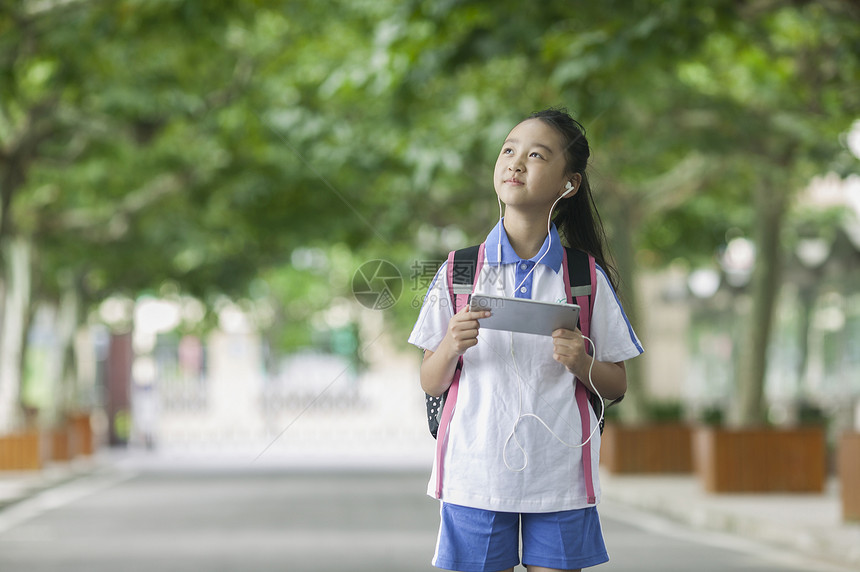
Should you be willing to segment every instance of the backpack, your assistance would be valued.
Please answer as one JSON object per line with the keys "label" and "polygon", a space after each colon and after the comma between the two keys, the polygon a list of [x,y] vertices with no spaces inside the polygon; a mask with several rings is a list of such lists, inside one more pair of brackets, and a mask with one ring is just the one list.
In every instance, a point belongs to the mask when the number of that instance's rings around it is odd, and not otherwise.
{"label": "backpack", "polygon": [[[594,266],[594,258],[583,251],[565,247],[566,255],[565,282],[570,285],[568,299],[569,304],[576,300],[581,309],[578,327],[588,337],[594,290],[593,274]],[[455,314],[468,302],[467,295],[473,291],[479,271],[479,251],[483,245],[478,245],[450,252],[448,259],[448,288],[451,295],[452,308]],[[449,389],[443,395],[436,397],[425,394],[428,427],[433,438],[437,438],[440,421]],[[600,397],[588,390],[588,400],[599,419],[601,410]],[[462,356],[455,367],[454,378],[458,381],[462,367]],[[601,418],[599,432],[603,433],[605,419]],[[484,263],[481,256],[480,267]]]}
{"label": "backpack", "polygon": [[[596,271],[594,258],[586,252],[566,247],[564,253],[563,270],[568,302],[580,305],[579,328],[585,336],[589,336],[596,280]],[[447,431],[457,398],[460,377],[464,362],[461,355],[456,366],[451,385],[442,396],[435,397],[425,394],[428,423],[431,434],[437,439],[436,454],[436,479],[435,496],[442,499],[443,461],[447,440]],[[468,301],[484,261],[484,243],[475,246],[450,252],[448,258],[447,273],[447,283],[454,313],[458,312]],[[593,408],[599,418],[602,405],[600,397],[586,389],[582,380],[575,379],[575,396],[581,419],[583,436],[591,433],[588,406]],[[588,504],[597,504],[592,475],[591,446],[582,448],[583,473]],[[600,419],[599,433],[603,432],[604,420]],[[442,437],[437,436],[441,431]]]}

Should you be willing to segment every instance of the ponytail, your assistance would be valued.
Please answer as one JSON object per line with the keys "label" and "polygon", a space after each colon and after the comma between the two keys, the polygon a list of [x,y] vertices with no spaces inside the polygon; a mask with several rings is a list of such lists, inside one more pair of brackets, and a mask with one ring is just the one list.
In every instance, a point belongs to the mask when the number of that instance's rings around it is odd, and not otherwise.
{"label": "ponytail", "polygon": [[563,243],[570,247],[585,251],[593,256],[597,264],[605,270],[611,285],[617,292],[617,272],[614,265],[610,264],[608,243],[602,220],[593,199],[588,180],[584,173],[580,173],[582,177],[582,181],[578,191],[573,197],[560,202],[553,220],[558,229]]}
{"label": "ponytail", "polygon": [[586,168],[590,153],[584,127],[570,116],[564,108],[552,108],[534,113],[528,117],[539,119],[555,129],[562,135],[566,161],[566,170],[568,174],[578,173],[582,179],[577,192],[571,197],[559,202],[553,221],[558,229],[563,243],[570,247],[585,251],[593,256],[597,264],[605,270],[613,289],[617,289],[617,271],[610,261],[608,243],[603,223],[595,204],[586,172]]}

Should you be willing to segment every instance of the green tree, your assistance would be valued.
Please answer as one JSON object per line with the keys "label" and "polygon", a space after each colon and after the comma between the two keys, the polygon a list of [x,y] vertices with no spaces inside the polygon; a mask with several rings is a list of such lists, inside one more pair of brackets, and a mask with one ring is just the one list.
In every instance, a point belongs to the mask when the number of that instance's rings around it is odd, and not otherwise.
{"label": "green tree", "polygon": [[[229,162],[218,138],[219,113],[233,105],[249,84],[251,63],[228,42],[232,31],[254,11],[240,3],[212,7],[183,3],[6,2],[0,14],[0,206],[0,251],[3,263],[0,280],[5,286],[0,333],[0,418],[5,428],[14,423],[20,374],[30,316],[36,300],[78,299],[82,310],[70,314],[78,319],[86,315],[85,308],[112,292],[134,293],[175,277],[191,290],[203,289],[201,282],[220,278],[217,288],[232,289],[252,273],[255,253],[242,252],[242,235],[237,231],[223,239],[230,223],[222,213],[221,228],[209,228],[217,208],[201,214],[196,207],[225,192],[215,186],[219,172]],[[190,275],[196,240],[210,246],[213,258],[204,261],[221,273]]]}
{"label": "green tree", "polygon": [[723,186],[744,188],[752,213],[749,227],[758,250],[750,290],[751,310],[746,317],[737,370],[737,406],[732,413],[733,422],[742,425],[761,424],[766,418],[763,390],[768,348],[777,294],[782,282],[784,224],[787,210],[795,193],[807,185],[814,174],[826,172],[840,156],[840,138],[860,112],[860,95],[854,87],[860,80],[860,10],[851,2],[749,3],[740,6],[729,29],[709,36],[702,49],[679,66],[679,77],[704,97],[698,116],[720,152]]}
{"label": "green tree", "polygon": [[[399,104],[392,108],[409,123],[412,142],[404,161],[415,164],[414,185],[403,201],[423,213],[422,222],[436,228],[457,225],[478,241],[496,216],[493,200],[487,200],[494,145],[523,113],[539,107],[564,103],[590,128],[600,205],[609,221],[628,311],[636,324],[635,254],[644,248],[656,265],[680,256],[696,261],[712,257],[733,225],[754,232],[760,255],[752,285],[753,302],[738,367],[737,423],[750,424],[763,420],[762,391],[773,304],[780,281],[780,234],[784,213],[793,191],[806,185],[812,174],[824,171],[839,152],[839,135],[857,115],[857,9],[851,2],[709,2],[593,3],[571,12],[569,3],[550,2],[518,10],[516,19],[508,17],[515,7],[502,2],[489,9],[474,1],[441,5],[413,1],[381,25],[388,42],[389,71],[398,81]],[[641,417],[646,396],[637,393],[642,375],[631,362],[631,418]]]}
{"label": "green tree", "polygon": [[[499,141],[526,112],[563,103],[587,126],[594,151],[593,180],[611,235],[628,312],[637,324],[636,268],[644,258],[655,266],[679,256],[696,259],[711,255],[731,225],[759,231],[759,267],[753,290],[761,299],[778,285],[779,232],[790,195],[834,156],[838,135],[857,116],[857,12],[852,2],[624,2],[576,3],[554,0],[540,4],[463,2],[254,1],[211,4],[123,1],[109,3],[83,2],[3,3],[0,12],[0,298],[0,423],[11,419],[27,324],[35,301],[63,302],[76,317],[114,292],[133,296],[169,283],[206,301],[220,295],[279,298],[270,337],[287,349],[309,342],[307,322],[324,309],[322,301],[348,293],[348,275],[363,259],[384,258],[398,262],[407,276],[414,261],[440,259],[448,249],[481,239],[497,217],[490,174]],[[761,384],[772,296],[757,303],[740,380],[745,423],[761,415]],[[338,271],[327,274],[290,265],[294,251],[319,249]],[[634,359],[627,415],[640,416],[647,397]],[[388,317],[404,328],[415,318],[410,296]]]}
{"label": "green tree", "polygon": [[114,293],[134,297],[167,282],[206,301],[219,295],[248,296],[260,271],[289,264],[290,254],[296,247],[318,243],[356,247],[368,241],[385,244],[392,217],[373,217],[383,204],[384,186],[377,183],[388,162],[386,135],[393,123],[374,123],[386,115],[384,97],[378,104],[359,89],[373,79],[370,37],[379,12],[390,5],[341,2],[229,2],[211,6],[185,2],[49,2],[3,4],[0,16],[0,245],[4,299],[0,332],[0,418],[4,427],[13,425],[27,329],[35,303],[76,300],[72,320],[83,319],[89,308]]}

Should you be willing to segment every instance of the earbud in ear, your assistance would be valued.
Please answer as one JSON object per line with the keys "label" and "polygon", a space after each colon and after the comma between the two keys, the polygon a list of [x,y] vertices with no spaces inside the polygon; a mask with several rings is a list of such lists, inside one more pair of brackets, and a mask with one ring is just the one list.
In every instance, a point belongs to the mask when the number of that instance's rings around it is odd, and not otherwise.
{"label": "earbud in ear", "polygon": [[565,188],[565,192],[560,196],[564,196],[575,190],[575,189],[570,181],[567,181]]}

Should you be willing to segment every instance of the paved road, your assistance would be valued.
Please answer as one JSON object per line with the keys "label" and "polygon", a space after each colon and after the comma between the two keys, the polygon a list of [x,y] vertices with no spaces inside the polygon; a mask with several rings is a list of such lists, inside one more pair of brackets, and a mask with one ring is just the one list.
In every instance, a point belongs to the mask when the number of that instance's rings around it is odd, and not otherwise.
{"label": "paved road", "polygon": [[[435,502],[423,495],[426,475],[407,472],[330,472],[268,470],[146,471],[130,474],[109,471],[75,481],[0,512],[0,572],[137,572],[293,571],[297,572],[366,571],[418,572],[436,570],[429,565],[435,539],[438,514]],[[802,562],[733,539],[684,530],[670,523],[606,503],[602,519],[613,562],[595,569],[608,572],[645,571],[752,572],[789,571],[824,572],[830,568]]]}

